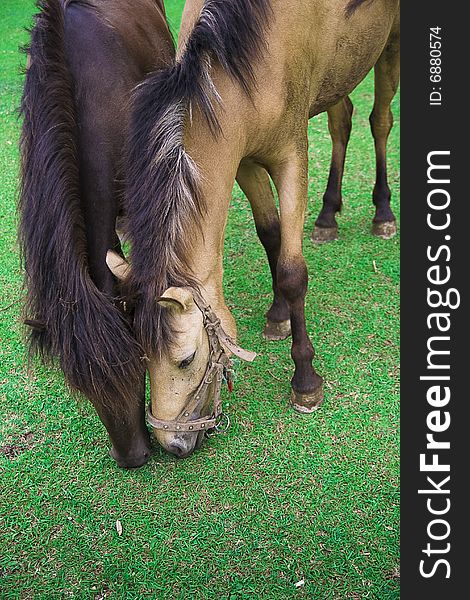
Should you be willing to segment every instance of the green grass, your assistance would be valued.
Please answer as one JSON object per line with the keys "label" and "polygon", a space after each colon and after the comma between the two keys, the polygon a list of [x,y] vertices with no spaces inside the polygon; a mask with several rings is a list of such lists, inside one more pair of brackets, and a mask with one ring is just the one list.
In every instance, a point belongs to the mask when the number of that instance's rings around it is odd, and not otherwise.
{"label": "green grass", "polygon": [[[327,179],[330,143],[324,114],[310,123],[310,195],[304,243],[310,278],[306,308],[308,327],[317,350],[316,366],[326,381],[326,402],[316,414],[304,418],[288,407],[291,372],[290,342],[267,343],[260,336],[270,297],[268,266],[256,237],[247,201],[236,188],[227,232],[225,291],[238,323],[240,344],[260,354],[253,366],[238,366],[235,395],[224,399],[233,424],[227,435],[211,438],[198,453],[181,462],[157,449],[149,464],[135,472],[120,471],[109,457],[105,431],[89,403],[72,400],[59,373],[36,366],[31,377],[27,374],[19,321],[21,272],[17,253],[15,207],[18,179],[18,122],[15,111],[21,92],[18,46],[27,40],[22,28],[30,22],[32,1],[2,0],[0,30],[1,81],[0,98],[0,216],[1,220],[0,323],[0,472],[0,595],[1,599],[38,598],[129,599],[152,598],[224,598],[395,599],[399,598],[398,549],[399,520],[398,419],[399,241],[374,239],[369,232],[373,213],[371,199],[374,173],[373,146],[368,124],[374,90],[371,76],[352,94],[356,110],[344,184],[345,206],[340,221],[340,241],[316,248],[308,240]],[[399,179],[399,106],[397,98],[393,106],[396,122],[390,141],[389,168],[395,208],[398,217]],[[168,13],[176,29],[183,2],[167,0]],[[116,532],[115,521],[122,522],[122,536]],[[303,578],[306,585],[297,589],[294,584]]]}

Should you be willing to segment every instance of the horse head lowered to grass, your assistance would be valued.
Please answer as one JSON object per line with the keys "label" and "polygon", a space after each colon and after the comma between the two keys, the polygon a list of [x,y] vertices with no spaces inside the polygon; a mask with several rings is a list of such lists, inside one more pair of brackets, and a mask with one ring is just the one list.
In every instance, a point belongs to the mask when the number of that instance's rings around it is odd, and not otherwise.
{"label": "horse head lowered to grass", "polygon": [[[308,275],[302,252],[302,237],[307,196],[307,124],[310,117],[340,105],[350,114],[346,97],[375,65],[376,73],[376,100],[371,120],[376,141],[377,161],[376,225],[378,234],[387,233],[394,221],[387,192],[385,164],[385,144],[391,125],[389,105],[397,85],[399,0],[304,1],[296,0],[188,0],[185,7],[176,64],[153,74],[140,85],[135,96],[127,167],[126,206],[132,251],[128,284],[137,298],[134,331],[147,356],[152,380],[152,399],[149,419],[161,444],[181,457],[190,454],[200,441],[199,423],[212,419],[209,396],[217,394],[205,378],[212,363],[220,365],[213,375],[220,376],[225,362],[214,360],[237,337],[234,320],[224,301],[222,289],[224,233],[234,180],[238,179],[251,204],[259,237],[266,251],[272,273],[274,298],[268,311],[265,335],[267,339],[282,339],[292,333],[292,356],[295,367],[291,383],[291,404],[303,414],[316,410],[323,400],[322,378],[313,369],[314,350],[307,333],[304,306]],[[316,227],[335,228],[335,207],[328,205]],[[344,162],[345,145],[339,132],[332,168]],[[279,192],[279,214],[274,202],[269,176]],[[226,338],[208,333],[218,321]],[[116,257],[110,256],[109,265],[117,275]],[[203,387],[204,397],[194,401]],[[213,315],[208,324],[204,311]]]}
{"label": "horse head lowered to grass", "polygon": [[[181,457],[188,455],[201,443],[205,433],[227,426],[228,417],[222,413],[221,388],[225,381],[231,391],[233,384],[231,354],[251,363],[257,354],[241,349],[222,328],[220,320],[195,287],[170,287],[154,302],[164,309],[172,330],[172,336],[166,352],[160,352],[158,361],[148,360],[153,406],[149,404],[147,418],[160,444],[171,453]],[[107,260],[111,271],[124,283],[130,272],[128,264],[120,255],[110,251]]]}
{"label": "horse head lowered to grass", "polygon": [[161,0],[40,0],[28,52],[28,66],[21,106],[23,125],[21,141],[22,177],[20,204],[20,233],[26,276],[27,297],[25,311],[30,329],[30,349],[45,358],[57,358],[70,386],[90,399],[107,429],[113,445],[112,454],[121,467],[135,467],[147,462],[151,451],[150,440],[144,417],[145,366],[122,302],[114,300],[120,292],[106,264],[106,252],[111,247],[121,252],[116,230],[116,219],[121,211],[124,174],[123,148],[125,144],[130,113],[131,91],[150,71],[170,65],[174,60],[174,49]]}

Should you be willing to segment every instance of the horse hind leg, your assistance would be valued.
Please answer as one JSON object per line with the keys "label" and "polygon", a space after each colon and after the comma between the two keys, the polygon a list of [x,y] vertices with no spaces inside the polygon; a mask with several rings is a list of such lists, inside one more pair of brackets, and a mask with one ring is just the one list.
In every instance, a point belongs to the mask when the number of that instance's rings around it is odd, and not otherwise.
{"label": "horse hind leg", "polygon": [[345,97],[336,104],[328,109],[328,126],[332,141],[332,154],[327,188],[323,197],[323,206],[316,221],[311,240],[316,243],[322,243],[338,239],[338,227],[335,215],[342,209],[342,182],[347,146],[349,141],[352,124],[353,105],[349,97]]}
{"label": "horse hind leg", "polygon": [[266,252],[272,277],[273,302],[266,314],[266,323],[263,335],[265,339],[273,341],[287,338],[291,332],[289,307],[277,284],[277,267],[281,243],[281,232],[279,216],[275,204],[268,173],[262,166],[255,163],[244,163],[238,168],[237,181],[250,202],[258,236]]}
{"label": "horse hind leg", "polygon": [[387,167],[386,152],[387,142],[393,123],[393,117],[390,106],[398,87],[400,62],[399,41],[399,36],[397,32],[392,32],[385,48],[375,66],[375,97],[374,106],[370,118],[370,123],[375,146],[376,160],[376,181],[373,192],[373,202],[376,208],[372,229],[373,234],[384,239],[388,239],[396,235],[396,220],[390,206],[391,193],[387,178]]}

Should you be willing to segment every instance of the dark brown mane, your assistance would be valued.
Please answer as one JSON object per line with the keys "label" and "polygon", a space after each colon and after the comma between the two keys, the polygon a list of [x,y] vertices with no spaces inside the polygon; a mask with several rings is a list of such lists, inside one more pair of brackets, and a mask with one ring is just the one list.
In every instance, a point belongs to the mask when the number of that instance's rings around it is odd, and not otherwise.
{"label": "dark brown mane", "polygon": [[27,292],[25,314],[34,326],[30,332],[30,351],[46,359],[58,359],[70,386],[79,390],[97,404],[112,406],[121,400],[137,402],[135,389],[142,375],[141,352],[123,315],[108,297],[95,286],[89,274],[84,220],[80,202],[80,185],[78,161],[78,141],[72,81],[65,60],[64,7],[72,3],[68,0],[40,0],[28,52],[32,61],[27,72],[21,104],[23,123],[21,138],[21,185],[19,205],[20,219],[19,234],[25,270],[25,285]]}
{"label": "dark brown mane", "polygon": [[219,128],[214,107],[219,98],[211,80],[210,61],[215,59],[248,95],[255,84],[253,67],[263,50],[265,42],[265,34],[271,15],[270,0],[206,0],[203,10],[187,42],[184,54],[176,64],[170,68],[153,74],[139,87],[136,94],[129,149],[127,199],[130,238],[132,242],[132,276],[131,287],[140,295],[134,324],[137,337],[148,354],[155,353],[168,338],[168,325],[162,318],[156,299],[169,287],[195,284],[194,278],[188,268],[191,234],[203,217],[206,208],[199,191],[197,167],[186,152],[183,143],[183,127],[190,103],[197,105],[205,117],[213,134],[217,135]]}

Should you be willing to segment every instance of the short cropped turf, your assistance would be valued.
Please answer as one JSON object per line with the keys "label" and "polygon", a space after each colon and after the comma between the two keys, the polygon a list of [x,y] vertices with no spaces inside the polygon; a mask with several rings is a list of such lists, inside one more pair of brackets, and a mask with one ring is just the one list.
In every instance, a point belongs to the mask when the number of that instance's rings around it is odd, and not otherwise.
{"label": "short cropped turf", "polygon": [[[344,182],[344,210],[339,218],[340,241],[316,247],[309,238],[327,180],[331,146],[324,114],[310,122],[309,204],[305,230],[304,249],[310,277],[306,309],[308,329],[316,348],[316,368],[325,377],[325,403],[313,416],[300,416],[289,408],[290,379],[293,371],[289,340],[270,344],[260,337],[272,289],[267,262],[257,237],[248,203],[238,188],[234,189],[225,246],[225,293],[238,324],[240,344],[259,353],[254,365],[238,364],[234,394],[224,393],[224,407],[233,423],[227,434],[212,438],[187,460],[177,460],[155,446],[155,455],[145,467],[135,471],[119,470],[108,455],[109,441],[97,416],[87,401],[76,402],[67,391],[60,372],[37,365],[28,375],[19,317],[22,276],[16,240],[19,120],[16,113],[22,86],[20,45],[28,39],[23,28],[30,24],[34,6],[30,0],[1,0],[0,21],[0,216],[1,220],[0,329],[0,597],[4,599],[212,599],[397,599],[399,595],[398,543],[399,529],[398,411],[399,239],[378,240],[369,233],[373,214],[371,195],[375,173],[373,147],[368,121],[373,99],[373,78],[370,74],[353,94],[355,117]],[[394,99],[395,126],[389,142],[389,171],[395,214],[399,217],[399,103]],[[177,31],[183,0],[166,0],[171,26]]]}

